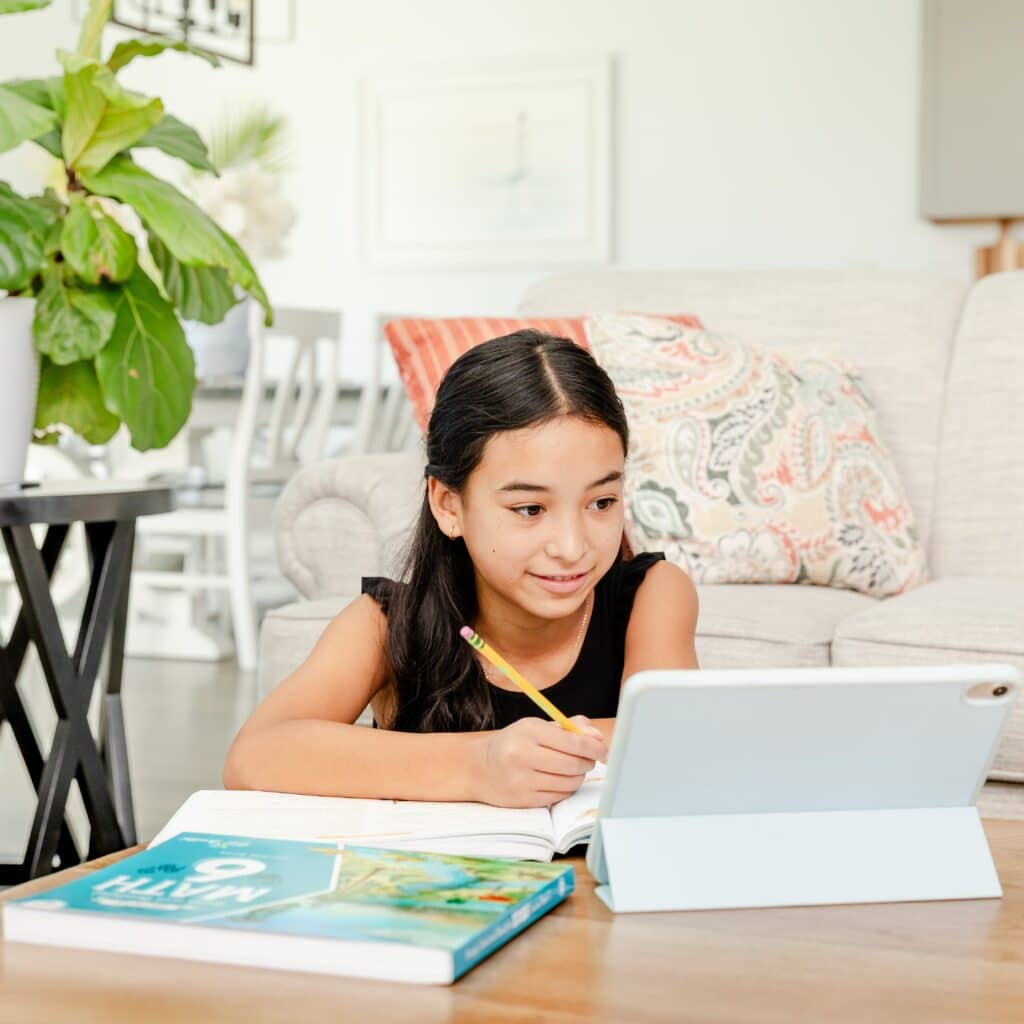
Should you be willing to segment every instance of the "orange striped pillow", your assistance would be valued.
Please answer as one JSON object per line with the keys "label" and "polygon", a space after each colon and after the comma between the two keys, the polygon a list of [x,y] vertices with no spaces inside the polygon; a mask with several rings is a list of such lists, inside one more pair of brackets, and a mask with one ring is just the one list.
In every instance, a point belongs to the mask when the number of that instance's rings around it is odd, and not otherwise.
{"label": "orange striped pillow", "polygon": [[[487,340],[525,329],[534,329],[557,336],[568,338],[588,350],[583,317],[539,318],[504,318],[465,317],[442,319],[400,319],[389,321],[384,329],[419,426],[425,433],[438,386],[451,364],[466,351]],[[700,320],[693,315],[681,314],[662,317],[689,327],[702,328]]]}

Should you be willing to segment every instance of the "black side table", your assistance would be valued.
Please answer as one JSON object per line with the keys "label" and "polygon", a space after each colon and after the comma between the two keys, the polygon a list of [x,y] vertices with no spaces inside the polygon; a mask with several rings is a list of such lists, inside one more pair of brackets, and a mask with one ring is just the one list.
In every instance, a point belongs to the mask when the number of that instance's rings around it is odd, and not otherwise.
{"label": "black side table", "polygon": [[[82,858],[66,820],[66,805],[72,779],[76,779],[90,825],[88,860],[137,843],[121,701],[123,657],[136,517],[170,511],[174,503],[170,488],[90,480],[67,483],[0,487],[0,529],[21,597],[21,608],[6,647],[0,643],[0,723],[8,721],[38,797],[25,857],[21,864],[0,864],[0,885],[13,885],[80,862]],[[91,567],[90,582],[74,651],[66,650],[49,584],[70,527],[76,521],[84,524]],[[48,756],[44,759],[31,721],[15,684],[30,642],[37,650],[58,719]],[[94,686],[109,638],[108,662],[98,738],[92,734],[87,716]],[[47,524],[43,546],[37,549],[30,525]]]}

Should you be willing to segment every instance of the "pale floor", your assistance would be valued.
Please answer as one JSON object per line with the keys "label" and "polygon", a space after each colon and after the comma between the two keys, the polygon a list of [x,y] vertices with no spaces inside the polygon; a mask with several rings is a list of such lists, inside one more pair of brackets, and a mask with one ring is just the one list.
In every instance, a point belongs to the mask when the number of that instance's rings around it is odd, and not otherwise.
{"label": "pale floor", "polygon": [[[200,788],[221,788],[224,756],[236,731],[256,703],[256,676],[240,672],[232,659],[214,663],[135,658],[126,660],[122,693],[138,835],[139,841],[149,841],[190,793]],[[0,861],[20,860],[24,854],[36,798],[8,725],[0,727]],[[18,687],[26,700],[44,751],[48,748],[55,719],[38,663],[32,662],[23,673]],[[85,817],[76,791],[71,802],[71,822],[77,840],[86,836]]]}

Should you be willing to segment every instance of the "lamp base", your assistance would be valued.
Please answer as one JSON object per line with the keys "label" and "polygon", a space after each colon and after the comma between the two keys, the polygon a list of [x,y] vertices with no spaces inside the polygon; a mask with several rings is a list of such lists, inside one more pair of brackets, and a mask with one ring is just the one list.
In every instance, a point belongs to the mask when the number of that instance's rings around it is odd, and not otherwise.
{"label": "lamp base", "polygon": [[975,253],[975,266],[976,278],[980,278],[989,274],[1019,269],[1024,269],[1024,246],[1016,242],[1010,234],[1010,229],[1013,221],[1009,219],[999,220],[1000,228],[1000,237],[995,245],[977,249]]}

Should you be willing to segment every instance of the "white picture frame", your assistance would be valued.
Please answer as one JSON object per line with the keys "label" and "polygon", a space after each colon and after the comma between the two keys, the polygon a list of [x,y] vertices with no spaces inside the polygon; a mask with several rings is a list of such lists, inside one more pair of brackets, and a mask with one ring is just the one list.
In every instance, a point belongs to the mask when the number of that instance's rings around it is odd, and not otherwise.
{"label": "white picture frame", "polygon": [[483,268],[601,263],[610,260],[610,115],[611,59],[607,54],[570,57],[467,59],[367,71],[361,81],[364,256],[370,268],[464,267]]}

